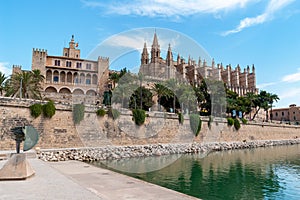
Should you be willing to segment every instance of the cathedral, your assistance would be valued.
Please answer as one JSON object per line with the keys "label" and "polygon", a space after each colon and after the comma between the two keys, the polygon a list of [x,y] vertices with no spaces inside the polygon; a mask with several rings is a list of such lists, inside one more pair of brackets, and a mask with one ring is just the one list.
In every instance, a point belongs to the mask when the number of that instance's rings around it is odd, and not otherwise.
{"label": "cathedral", "polygon": [[160,80],[175,79],[179,81],[184,81],[188,82],[193,85],[200,84],[203,79],[211,79],[225,82],[227,88],[235,92],[241,97],[249,92],[257,93],[255,71],[254,64],[250,72],[250,66],[248,66],[242,70],[238,64],[236,68],[232,69],[230,64],[224,68],[222,64],[215,64],[214,58],[210,66],[205,60],[201,61],[199,57],[198,63],[194,60],[189,57],[187,63],[178,53],[177,60],[174,60],[172,50],[170,44],[169,45],[166,57],[166,59],[164,59],[160,56],[161,52],[160,47],[156,33],[154,33],[153,44],[152,42],[150,60],[146,43],[144,43],[144,47],[141,56],[141,60],[140,73],[149,78],[154,79]]}

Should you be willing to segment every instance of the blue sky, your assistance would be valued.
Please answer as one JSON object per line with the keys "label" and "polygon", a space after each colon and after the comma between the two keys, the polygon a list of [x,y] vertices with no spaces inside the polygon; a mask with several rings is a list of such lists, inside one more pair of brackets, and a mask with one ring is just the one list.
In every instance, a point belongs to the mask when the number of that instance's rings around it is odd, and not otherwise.
{"label": "blue sky", "polygon": [[[230,64],[235,67],[238,63],[242,68],[254,64],[256,68],[258,87],[269,92],[278,94],[281,100],[274,106],[279,107],[285,107],[292,103],[300,104],[300,1],[292,0],[188,0],[152,0],[146,1],[136,0],[126,1],[116,0],[112,1],[90,0],[12,0],[0,2],[0,70],[6,74],[10,73],[13,64],[22,65],[23,69],[31,69],[32,48],[46,49],[50,55],[61,55],[63,47],[67,45],[73,33],[81,51],[81,57],[85,58],[89,57],[97,45],[116,34],[138,28],[153,27],[177,31],[191,38],[201,45],[217,63]],[[112,63],[112,68],[118,69],[123,67],[132,68],[136,67],[139,60],[133,62],[128,61],[123,63],[119,62]],[[160,37],[158,30],[159,41],[166,49],[168,43],[173,43],[168,38]],[[150,47],[148,40],[145,35],[144,39]],[[139,48],[143,47],[143,41]]]}

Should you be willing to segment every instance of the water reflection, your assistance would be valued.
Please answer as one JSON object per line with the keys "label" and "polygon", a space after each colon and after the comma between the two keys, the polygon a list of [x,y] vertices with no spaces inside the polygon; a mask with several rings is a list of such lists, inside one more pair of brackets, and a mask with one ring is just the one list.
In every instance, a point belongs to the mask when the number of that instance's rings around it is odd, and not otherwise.
{"label": "water reflection", "polygon": [[[184,155],[175,161],[173,164],[159,170],[146,173],[126,173],[129,175],[190,195],[204,199],[295,199],[299,199],[300,195],[300,145],[284,146],[267,148],[263,148],[247,150],[241,150],[222,152],[217,152],[210,154],[206,157],[202,158],[197,155]],[[151,161],[153,166],[159,159],[159,157],[154,157]]]}

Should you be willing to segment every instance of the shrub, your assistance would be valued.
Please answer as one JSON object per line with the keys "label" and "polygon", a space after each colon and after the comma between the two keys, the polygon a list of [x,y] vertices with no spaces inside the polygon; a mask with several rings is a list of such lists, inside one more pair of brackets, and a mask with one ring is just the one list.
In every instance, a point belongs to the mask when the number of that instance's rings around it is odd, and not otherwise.
{"label": "shrub", "polygon": [[118,118],[119,117],[121,113],[116,109],[114,109],[110,108],[108,111],[108,116],[114,119],[114,120]]}
{"label": "shrub", "polygon": [[30,111],[32,117],[36,118],[41,115],[42,111],[42,105],[40,104],[34,104],[29,107]]}
{"label": "shrub", "polygon": [[201,129],[202,122],[199,116],[200,115],[195,114],[191,114],[190,117],[190,126],[192,130],[196,137],[197,136],[198,136],[199,133]]}
{"label": "shrub", "polygon": [[243,124],[247,124],[248,121],[244,118],[241,118],[241,120]]}
{"label": "shrub", "polygon": [[48,118],[52,118],[52,117],[55,113],[56,108],[55,107],[54,102],[50,100],[50,101],[43,105],[42,107],[43,113],[43,115]]}
{"label": "shrub", "polygon": [[178,119],[180,124],[183,124],[184,122],[184,117],[182,113],[178,113]]}
{"label": "shrub", "polygon": [[234,123],[234,119],[230,118],[227,118],[227,125],[231,127],[231,125],[232,127]]}
{"label": "shrub", "polygon": [[236,117],[234,120],[234,126],[237,131],[240,129],[240,123],[238,119]]}
{"label": "shrub", "polygon": [[133,115],[133,119],[135,123],[135,124],[140,126],[140,125],[144,124],[146,116],[146,114],[144,110],[140,109],[135,109],[133,110],[132,111]]}
{"label": "shrub", "polygon": [[75,124],[79,124],[81,120],[82,121],[84,118],[84,110],[85,108],[83,104],[75,104],[73,107],[73,120]]}
{"label": "shrub", "polygon": [[103,109],[98,109],[96,112],[97,116],[103,117],[106,113],[107,112]]}
{"label": "shrub", "polygon": [[208,128],[211,129],[212,124],[213,120],[213,116],[209,116],[208,124]]}

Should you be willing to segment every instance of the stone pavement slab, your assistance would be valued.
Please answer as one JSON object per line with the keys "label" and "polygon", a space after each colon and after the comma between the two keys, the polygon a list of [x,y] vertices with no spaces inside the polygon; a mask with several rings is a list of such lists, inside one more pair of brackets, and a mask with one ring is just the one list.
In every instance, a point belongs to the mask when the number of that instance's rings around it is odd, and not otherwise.
{"label": "stone pavement slab", "polygon": [[[28,159],[28,160],[35,172],[34,176],[22,181],[0,181],[0,199],[23,200],[41,200],[64,199],[84,200],[88,199],[97,200],[102,199],[94,193],[82,187],[56,170],[46,163],[40,160],[36,159]],[[2,167],[6,161],[5,159],[4,161],[0,161],[0,167]]]}
{"label": "stone pavement slab", "polygon": [[[45,162],[35,158],[27,159],[37,174],[24,181],[0,181],[0,199],[42,200],[50,200],[54,199],[58,200],[62,199],[67,200],[69,199],[76,200],[86,199],[91,200],[95,199],[102,200],[185,200],[197,199],[192,197],[155,185],[114,172],[77,161],[51,162]],[[0,164],[1,169],[6,160],[1,160]]]}
{"label": "stone pavement slab", "polygon": [[173,200],[192,200],[198,198],[191,197],[181,193],[146,182],[141,180],[130,177],[105,169],[99,168],[82,162],[74,161],[69,161],[65,162],[51,162],[50,165],[59,171],[66,176],[69,177],[83,187],[99,195],[102,199],[107,200]]}

